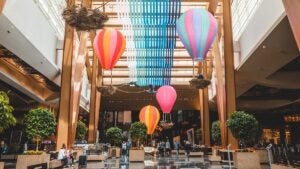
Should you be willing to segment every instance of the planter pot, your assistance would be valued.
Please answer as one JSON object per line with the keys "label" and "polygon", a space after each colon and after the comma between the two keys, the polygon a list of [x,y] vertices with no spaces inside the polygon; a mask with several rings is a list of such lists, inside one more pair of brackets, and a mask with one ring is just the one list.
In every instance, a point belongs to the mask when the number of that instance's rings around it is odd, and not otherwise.
{"label": "planter pot", "polygon": [[120,148],[118,147],[111,147],[111,149],[110,147],[108,151],[109,153],[109,157],[114,157],[119,158],[120,156]]}
{"label": "planter pot", "polygon": [[260,163],[259,161],[259,157],[258,153],[254,152],[235,152],[233,155],[233,159],[235,167],[239,169],[261,169]]}
{"label": "planter pot", "polygon": [[0,162],[0,169],[4,169],[4,162]]}
{"label": "planter pot", "polygon": [[74,150],[73,151],[74,159],[77,161],[79,161],[79,156],[83,155],[84,154],[83,149],[76,149]]}
{"label": "planter pot", "polygon": [[16,169],[27,169],[28,166],[44,163],[48,163],[46,164],[49,165],[50,158],[50,154],[44,154],[40,155],[18,155],[17,160]]}
{"label": "planter pot", "polygon": [[144,156],[144,151],[143,149],[139,150],[131,149],[129,151],[129,161],[134,162],[143,162],[144,160],[145,154]]}
{"label": "planter pot", "polygon": [[[268,154],[267,150],[256,150],[254,151],[258,153],[260,163],[263,164],[269,163]],[[273,164],[273,162],[272,153],[270,153],[271,155],[271,160]]]}

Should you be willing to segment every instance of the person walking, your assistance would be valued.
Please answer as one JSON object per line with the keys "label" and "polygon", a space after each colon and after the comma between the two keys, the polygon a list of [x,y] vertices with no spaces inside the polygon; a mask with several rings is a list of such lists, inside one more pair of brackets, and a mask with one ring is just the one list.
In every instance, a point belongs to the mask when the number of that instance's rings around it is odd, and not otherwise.
{"label": "person walking", "polygon": [[169,140],[166,141],[166,147],[165,145],[166,149],[166,155],[169,156],[171,155],[171,146]]}
{"label": "person walking", "polygon": [[187,160],[189,161],[190,152],[192,148],[190,142],[187,140],[185,143],[185,148],[187,156]]}
{"label": "person walking", "polygon": [[122,158],[125,163],[127,160],[126,155],[127,157],[127,145],[125,141],[123,141],[122,144]]}
{"label": "person walking", "polygon": [[176,140],[174,143],[174,148],[176,152],[176,157],[178,160],[179,156],[179,153],[180,145],[178,141]]}

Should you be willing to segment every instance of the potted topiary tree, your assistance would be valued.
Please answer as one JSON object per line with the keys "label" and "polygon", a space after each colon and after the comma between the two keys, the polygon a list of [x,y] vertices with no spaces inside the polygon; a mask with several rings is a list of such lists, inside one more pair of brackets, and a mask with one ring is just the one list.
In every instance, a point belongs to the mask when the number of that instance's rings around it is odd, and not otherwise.
{"label": "potted topiary tree", "polygon": [[110,127],[106,132],[106,134],[107,138],[112,146],[109,150],[109,155],[115,157],[120,157],[120,148],[115,146],[117,146],[120,145],[123,139],[122,130],[120,128],[116,127]]}
{"label": "potted topiary tree", "polygon": [[138,148],[133,148],[129,150],[129,161],[144,161],[144,150],[140,148],[140,143],[146,140],[147,134],[147,128],[145,124],[140,122],[134,122],[136,123],[132,123],[130,128],[129,131],[132,141],[134,142],[137,147]]}
{"label": "potted topiary tree", "polygon": [[195,130],[195,138],[197,141],[199,145],[201,145],[202,135],[202,130],[203,129],[199,128]]}
{"label": "potted topiary tree", "polygon": [[[16,124],[16,120],[12,113],[14,109],[13,108],[9,103],[9,98],[6,92],[2,91],[0,91],[0,133],[1,133],[10,126]],[[3,166],[2,169],[4,166],[4,162],[0,162],[0,167]]]}
{"label": "potted topiary tree", "polygon": [[214,146],[212,150],[212,155],[215,156],[217,155],[217,151],[221,143],[221,134],[220,125],[220,121],[214,121],[212,124],[211,131],[211,135],[212,141]]}
{"label": "potted topiary tree", "polygon": [[88,129],[86,126],[86,124],[80,120],[77,122],[76,131],[76,137],[75,135],[76,140],[81,141],[85,139]]}
{"label": "potted topiary tree", "polygon": [[0,133],[1,133],[10,126],[16,124],[16,120],[12,113],[14,109],[13,108],[9,103],[9,98],[6,92],[2,91],[0,91]]}
{"label": "potted topiary tree", "polygon": [[213,143],[215,146],[220,146],[221,142],[221,134],[220,125],[220,121],[214,121],[212,124],[211,131],[211,135]]}
{"label": "potted topiary tree", "polygon": [[237,139],[242,149],[242,153],[238,151],[234,153],[234,162],[236,167],[239,168],[247,169],[256,168],[260,168],[259,159],[259,157],[257,153],[249,151],[247,151],[247,153],[245,148],[255,141],[257,133],[259,129],[259,127],[258,122],[254,116],[246,113],[242,111],[236,111],[232,113],[230,117],[227,121],[227,125],[230,130],[235,138]]}
{"label": "potted topiary tree", "polygon": [[25,152],[25,155],[18,155],[17,160],[16,168],[21,169],[26,169],[28,166],[43,163],[49,163],[50,159],[50,154],[46,154],[38,151],[38,147],[39,143],[42,139],[51,135],[55,132],[56,126],[56,121],[54,115],[49,109],[39,107],[41,108],[35,108],[30,110],[25,116],[24,121],[25,129],[25,133],[28,139],[34,140],[36,143],[36,151],[31,151]]}
{"label": "potted topiary tree", "polygon": [[40,107],[40,108],[31,109],[25,116],[24,120],[25,130],[26,135],[28,139],[35,140],[36,142],[36,151],[38,151],[38,147],[39,143],[42,139],[51,135],[55,132],[56,126],[56,121],[54,115],[49,109]]}

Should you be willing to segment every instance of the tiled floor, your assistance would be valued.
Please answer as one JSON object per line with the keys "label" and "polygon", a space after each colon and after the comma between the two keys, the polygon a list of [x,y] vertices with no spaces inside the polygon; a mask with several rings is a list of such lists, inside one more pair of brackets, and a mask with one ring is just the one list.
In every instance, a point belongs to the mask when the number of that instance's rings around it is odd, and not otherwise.
{"label": "tiled floor", "polygon": [[[216,164],[213,165],[208,162],[207,158],[203,158],[199,157],[195,158],[190,158],[190,160],[187,160],[187,158],[183,156],[179,157],[181,158],[172,158],[168,157],[160,158],[146,157],[146,161],[142,162],[135,162],[127,163],[129,162],[124,162],[123,158],[117,158],[109,159],[103,162],[89,162],[88,161],[87,166],[81,167],[79,167],[77,162],[74,166],[70,166],[63,169],[229,169],[228,165],[224,165]],[[295,169],[295,168],[277,165],[272,165],[272,169]],[[267,166],[262,166],[262,168],[260,169],[269,169],[270,167],[266,165]],[[4,168],[14,169],[13,165],[10,167],[6,167]]]}

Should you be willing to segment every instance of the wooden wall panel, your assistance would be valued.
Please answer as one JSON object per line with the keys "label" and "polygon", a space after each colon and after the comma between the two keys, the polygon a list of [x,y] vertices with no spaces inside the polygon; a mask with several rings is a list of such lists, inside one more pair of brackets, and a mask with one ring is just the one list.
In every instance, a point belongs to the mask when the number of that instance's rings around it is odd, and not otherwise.
{"label": "wooden wall panel", "polygon": [[299,19],[300,13],[300,1],[298,0],[282,0],[285,8],[286,13],[288,17],[289,22],[291,26],[294,36],[295,39],[299,50],[300,52],[300,23]]}

